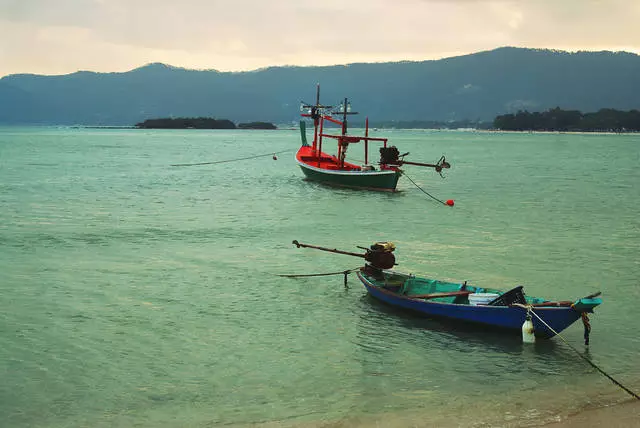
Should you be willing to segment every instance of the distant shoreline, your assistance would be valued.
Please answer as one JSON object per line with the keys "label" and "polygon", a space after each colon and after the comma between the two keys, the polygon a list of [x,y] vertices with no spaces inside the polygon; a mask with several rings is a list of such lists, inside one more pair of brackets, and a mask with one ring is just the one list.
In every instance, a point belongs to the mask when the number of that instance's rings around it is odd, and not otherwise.
{"label": "distant shoreline", "polygon": [[73,126],[70,128],[79,129],[137,129],[133,126]]}
{"label": "distant shoreline", "polygon": [[[640,131],[626,131],[622,132],[610,131],[579,131],[575,130],[571,131],[535,130],[536,131],[522,130],[511,130],[472,128],[390,128],[379,127],[375,129],[370,128],[370,132],[381,133],[391,133],[394,131],[407,131],[454,132],[489,133],[522,134],[556,134],[579,135],[639,135]],[[0,124],[0,128],[18,128],[22,127],[45,128],[81,129],[128,130],[153,129],[168,130],[191,130],[195,128],[141,128],[129,125],[61,125],[49,124],[45,125],[41,124]],[[273,129],[280,131],[292,131],[299,132],[299,128],[284,125]],[[226,129],[228,130],[263,130],[256,128],[242,128]],[[200,130],[217,130],[215,129],[201,128]],[[352,128],[360,128],[356,126]]]}
{"label": "distant shoreline", "polygon": [[253,122],[236,124],[230,120],[226,119],[217,119],[209,117],[198,117],[194,118],[186,117],[180,117],[176,118],[160,118],[146,119],[145,121],[135,124],[135,128],[148,129],[226,129],[230,130],[237,129],[251,129],[272,130],[277,128],[274,124],[267,122]]}
{"label": "distant shoreline", "polygon": [[559,106],[542,112],[519,111],[515,114],[505,114],[496,116],[493,122],[493,128],[505,130],[522,131],[530,131],[534,130],[545,131],[566,131],[589,132],[593,131],[630,132],[640,132],[640,111],[633,109],[628,111],[624,111],[611,108],[602,108],[596,112],[584,113],[578,110],[563,110]]}

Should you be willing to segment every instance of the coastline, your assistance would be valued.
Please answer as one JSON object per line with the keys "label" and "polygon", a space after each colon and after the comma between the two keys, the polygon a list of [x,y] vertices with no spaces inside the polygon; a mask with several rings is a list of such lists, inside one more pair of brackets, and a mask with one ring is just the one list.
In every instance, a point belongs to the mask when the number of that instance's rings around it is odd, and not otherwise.
{"label": "coastline", "polygon": [[640,427],[640,400],[631,399],[631,401],[625,401],[620,403],[607,406],[583,410],[568,416],[563,420],[543,424],[542,426],[553,428],[593,428],[600,427],[617,428]]}
{"label": "coastline", "polygon": [[460,403],[460,407],[447,414],[426,414],[422,411],[408,411],[387,413],[369,417],[365,415],[351,415],[338,420],[319,419],[303,421],[297,420],[278,420],[248,424],[230,424],[234,428],[362,428],[374,427],[397,428],[477,428],[481,427],[502,428],[542,427],[549,428],[640,428],[640,400],[626,398],[622,401],[596,401],[582,408],[572,408],[568,406],[551,414],[541,414],[532,409],[526,410],[522,408],[529,415],[521,419],[514,417],[518,411],[510,412],[499,409],[491,416],[477,417],[477,403]]}
{"label": "coastline", "polygon": [[534,410],[525,419],[514,418],[512,413],[499,411],[491,417],[478,419],[474,414],[476,404],[466,403],[461,403],[458,409],[449,415],[439,414],[431,414],[427,415],[420,411],[406,411],[399,413],[389,413],[371,417],[351,415],[338,420],[317,419],[309,421],[279,420],[247,424],[231,424],[230,427],[237,428],[361,428],[375,427],[396,428],[477,428],[481,427],[502,428],[542,427],[549,428],[631,428],[640,427],[640,400],[630,399],[616,402],[595,404],[591,407],[571,410],[567,408],[554,416],[537,414]]}

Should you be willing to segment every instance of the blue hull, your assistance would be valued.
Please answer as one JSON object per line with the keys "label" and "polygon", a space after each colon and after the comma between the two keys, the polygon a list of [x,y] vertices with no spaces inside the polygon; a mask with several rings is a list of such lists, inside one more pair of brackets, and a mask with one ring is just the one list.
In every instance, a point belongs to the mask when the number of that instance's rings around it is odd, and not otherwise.
{"label": "blue hull", "polygon": [[[430,317],[446,318],[510,331],[521,334],[523,325],[528,310],[515,306],[490,306],[484,305],[476,306],[465,304],[446,303],[426,300],[414,299],[377,286],[361,272],[356,272],[359,278],[371,296],[390,305],[426,315]],[[581,318],[581,313],[571,307],[538,307],[533,310],[540,317],[554,330],[559,333]],[[535,335],[539,337],[548,338],[552,337],[556,334],[545,326],[534,315],[533,320]]]}

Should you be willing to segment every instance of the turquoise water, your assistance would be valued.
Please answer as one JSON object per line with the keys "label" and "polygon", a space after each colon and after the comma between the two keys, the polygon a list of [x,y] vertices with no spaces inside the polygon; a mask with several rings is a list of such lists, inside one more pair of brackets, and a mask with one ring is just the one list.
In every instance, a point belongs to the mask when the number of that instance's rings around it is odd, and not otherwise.
{"label": "turquoise water", "polygon": [[[345,289],[341,275],[288,280],[274,275],[331,272],[358,267],[360,259],[293,247],[292,240],[351,251],[383,239],[395,242],[398,270],[503,289],[522,283],[527,294],[561,300],[577,298],[601,289],[604,303],[591,318],[593,328],[588,357],[629,388],[640,390],[638,310],[640,295],[640,135],[516,134],[393,130],[384,134],[414,161],[435,162],[444,153],[452,164],[443,181],[432,170],[405,167],[410,178],[439,199],[456,199],[455,208],[440,206],[402,177],[397,195],[335,189],[304,181],[292,158],[300,140],[297,131],[162,131],[31,128],[0,128],[0,427],[149,427],[414,426],[529,425],[561,418],[575,410],[627,400],[629,396],[585,363],[560,338],[525,346],[516,338],[402,314],[369,299],[353,275]],[[175,167],[171,164],[217,161],[284,150],[289,153],[215,165]],[[563,333],[565,339],[583,353],[582,325],[578,322]],[[352,159],[362,158],[355,145],[350,148]]]}

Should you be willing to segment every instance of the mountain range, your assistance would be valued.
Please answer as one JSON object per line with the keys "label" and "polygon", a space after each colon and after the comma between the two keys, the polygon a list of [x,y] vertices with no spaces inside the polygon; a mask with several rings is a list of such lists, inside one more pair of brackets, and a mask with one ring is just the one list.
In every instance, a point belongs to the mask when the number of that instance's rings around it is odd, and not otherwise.
{"label": "mountain range", "polygon": [[498,115],[522,110],[539,111],[555,107],[591,112],[604,108],[627,110],[640,109],[640,55],[624,52],[574,52],[506,47],[463,56],[416,62],[357,63],[345,65],[302,67],[295,66],[273,67],[245,72],[222,72],[214,70],[192,70],[156,63],[121,73],[102,73],[82,71],[66,75],[50,76],[27,74],[8,75],[0,79],[0,124],[87,125],[132,125],[150,118],[171,117],[211,117],[239,122],[266,121],[277,123],[292,123],[298,120],[300,102],[315,103],[316,83],[321,84],[321,103],[335,104],[348,97],[354,110],[369,117],[373,125],[378,121],[491,121]]}

